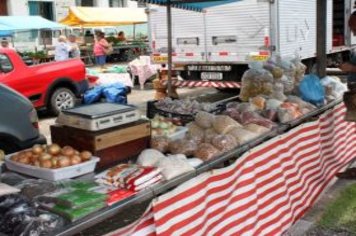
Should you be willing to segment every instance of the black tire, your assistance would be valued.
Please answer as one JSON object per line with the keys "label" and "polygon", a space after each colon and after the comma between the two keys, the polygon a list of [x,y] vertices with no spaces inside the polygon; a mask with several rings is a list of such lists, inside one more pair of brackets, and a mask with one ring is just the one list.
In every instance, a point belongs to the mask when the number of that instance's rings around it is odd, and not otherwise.
{"label": "black tire", "polygon": [[60,111],[74,107],[76,102],[76,97],[75,95],[70,89],[61,87],[63,88],[58,88],[51,94],[49,103],[48,108],[51,112],[52,114],[57,115],[61,112]]}
{"label": "black tire", "polygon": [[0,140],[0,149],[4,151],[6,155],[7,154],[8,154],[16,152],[20,150],[20,149],[15,143],[6,141],[4,140]]}

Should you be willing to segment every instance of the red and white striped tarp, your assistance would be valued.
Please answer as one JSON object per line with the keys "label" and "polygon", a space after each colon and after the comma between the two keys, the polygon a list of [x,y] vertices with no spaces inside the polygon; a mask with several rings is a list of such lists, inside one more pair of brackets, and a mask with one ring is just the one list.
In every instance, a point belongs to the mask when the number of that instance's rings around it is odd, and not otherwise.
{"label": "red and white striped tarp", "polygon": [[345,109],[342,104],[323,114],[318,120],[304,124],[266,142],[244,154],[235,163],[228,167],[204,173],[190,180],[173,190],[153,200],[152,219],[146,219],[146,224],[151,223],[156,235],[240,235],[252,236],[257,235],[280,235],[284,232],[297,220],[301,217],[316,200],[331,181],[336,173],[346,166],[354,157],[356,147],[355,124],[343,121]]}
{"label": "red and white striped tarp", "polygon": [[[241,83],[237,82],[223,81],[224,82],[218,81],[172,81],[172,86],[179,87],[205,87],[224,88],[239,88],[241,87]],[[162,83],[163,85],[167,85],[167,81],[163,81]]]}

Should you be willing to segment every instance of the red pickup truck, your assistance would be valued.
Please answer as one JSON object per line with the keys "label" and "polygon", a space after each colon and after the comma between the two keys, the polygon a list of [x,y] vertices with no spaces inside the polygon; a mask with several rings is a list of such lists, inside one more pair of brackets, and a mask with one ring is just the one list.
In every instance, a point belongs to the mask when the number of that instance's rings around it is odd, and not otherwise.
{"label": "red pickup truck", "polygon": [[72,59],[65,61],[45,63],[43,64],[28,66],[14,50],[8,49],[0,49],[0,82],[16,90],[28,98],[33,103],[35,108],[47,107],[53,114],[58,114],[61,110],[70,108],[74,106],[77,98],[83,93],[88,86],[84,63],[79,59]]}

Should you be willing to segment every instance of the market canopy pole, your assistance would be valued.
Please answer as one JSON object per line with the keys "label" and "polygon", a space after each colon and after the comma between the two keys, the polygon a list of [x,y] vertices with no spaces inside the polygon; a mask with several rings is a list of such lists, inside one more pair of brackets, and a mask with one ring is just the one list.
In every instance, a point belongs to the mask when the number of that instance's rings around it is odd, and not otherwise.
{"label": "market canopy pole", "polygon": [[171,7],[171,0],[167,0],[167,23],[168,41],[168,79],[167,83],[168,93],[168,97],[171,97],[172,93],[172,52],[172,26]]}
{"label": "market canopy pole", "polygon": [[326,72],[327,60],[326,52],[327,48],[326,49],[327,31],[327,1],[325,0],[317,0],[317,73],[320,78],[322,78],[326,76]]}

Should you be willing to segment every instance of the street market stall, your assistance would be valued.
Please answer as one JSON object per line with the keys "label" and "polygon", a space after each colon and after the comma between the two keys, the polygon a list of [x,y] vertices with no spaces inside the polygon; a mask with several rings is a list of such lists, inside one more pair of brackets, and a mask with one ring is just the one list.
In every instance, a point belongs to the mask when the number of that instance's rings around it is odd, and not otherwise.
{"label": "street market stall", "polygon": [[[70,26],[87,27],[110,26],[116,26],[131,25],[135,28],[136,24],[143,24],[147,22],[147,16],[144,9],[140,8],[109,8],[87,7],[69,7],[69,14],[65,18],[60,21],[63,24]],[[140,39],[135,40],[135,36],[132,41],[121,42],[117,42],[116,36],[108,37],[108,41],[113,43],[113,51],[108,58],[114,61],[128,61],[132,60],[138,56],[144,54],[147,48],[145,41]],[[82,49],[84,56],[90,54],[90,50],[85,47],[90,47],[93,45],[84,45]]]}

